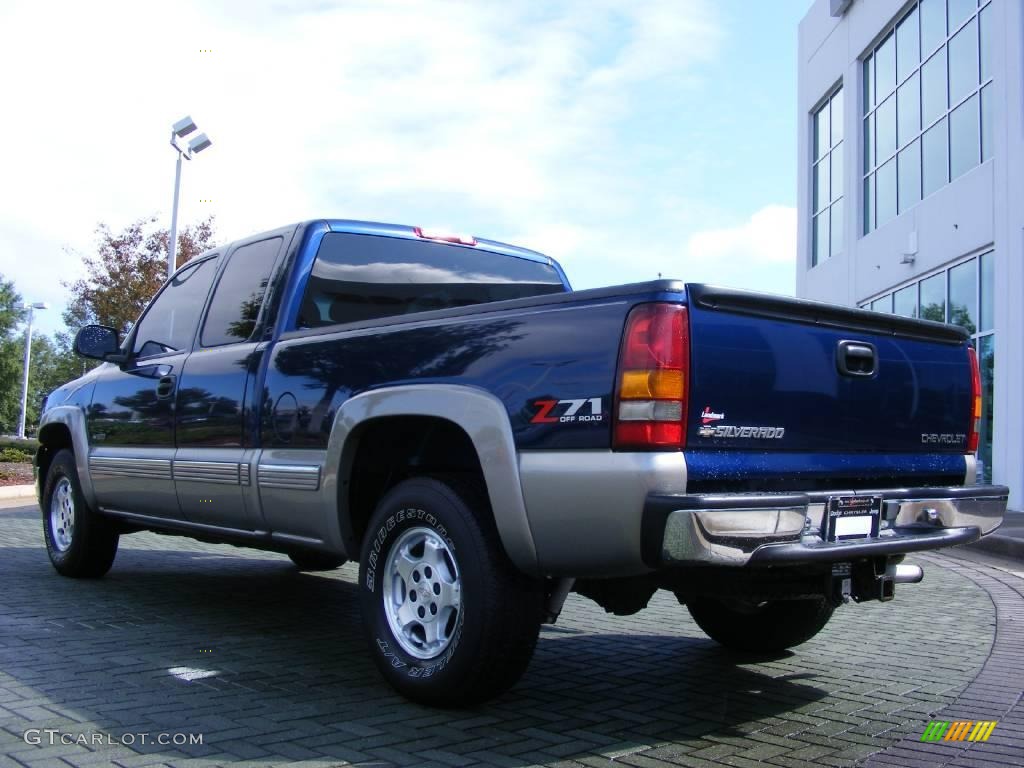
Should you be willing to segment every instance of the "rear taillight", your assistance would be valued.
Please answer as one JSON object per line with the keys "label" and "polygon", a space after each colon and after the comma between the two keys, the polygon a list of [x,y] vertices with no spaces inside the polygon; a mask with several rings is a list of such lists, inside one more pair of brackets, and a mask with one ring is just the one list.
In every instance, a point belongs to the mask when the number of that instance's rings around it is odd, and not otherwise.
{"label": "rear taillight", "polygon": [[969,453],[976,453],[979,447],[980,431],[980,424],[982,412],[982,396],[979,364],[976,350],[968,345],[967,350],[970,364],[971,376],[971,417],[967,448]]}
{"label": "rear taillight", "polygon": [[628,316],[619,362],[614,428],[614,447],[618,449],[641,450],[670,450],[684,448],[686,436],[686,409],[689,366],[689,328],[686,308],[675,304],[654,303],[637,306]]}

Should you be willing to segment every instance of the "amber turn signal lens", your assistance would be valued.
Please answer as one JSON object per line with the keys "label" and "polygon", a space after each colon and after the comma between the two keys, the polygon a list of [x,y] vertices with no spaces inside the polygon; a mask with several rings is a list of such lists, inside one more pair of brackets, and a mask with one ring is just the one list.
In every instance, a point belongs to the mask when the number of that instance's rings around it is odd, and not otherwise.
{"label": "amber turn signal lens", "polygon": [[625,399],[664,399],[683,400],[683,372],[679,370],[663,370],[646,371],[627,371],[623,373],[620,392],[620,398]]}

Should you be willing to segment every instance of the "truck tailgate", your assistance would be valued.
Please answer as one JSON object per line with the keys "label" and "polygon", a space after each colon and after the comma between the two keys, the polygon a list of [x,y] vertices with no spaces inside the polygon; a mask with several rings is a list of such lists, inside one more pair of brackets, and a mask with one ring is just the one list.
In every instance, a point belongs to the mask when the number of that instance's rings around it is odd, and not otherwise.
{"label": "truck tailgate", "polygon": [[957,327],[779,297],[693,285],[687,287],[690,305],[691,381],[687,450],[832,453],[837,454],[966,454],[973,398],[966,334]]}

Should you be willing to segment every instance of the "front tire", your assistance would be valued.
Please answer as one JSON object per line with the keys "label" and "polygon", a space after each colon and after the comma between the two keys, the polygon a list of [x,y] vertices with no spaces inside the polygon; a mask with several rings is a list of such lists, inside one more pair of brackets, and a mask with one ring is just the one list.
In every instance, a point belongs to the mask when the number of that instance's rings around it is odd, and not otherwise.
{"label": "front tire", "polygon": [[97,578],[103,576],[111,567],[117,551],[119,534],[110,522],[88,506],[81,489],[74,454],[65,448],[55,455],[47,472],[41,506],[44,537],[48,554],[53,567],[62,575],[75,578]]}
{"label": "front tire", "polygon": [[370,521],[363,545],[359,576],[361,613],[371,652],[381,673],[396,690],[418,703],[437,706],[468,707],[498,695],[513,685],[525,671],[534,650],[542,617],[543,583],[519,573],[501,547],[486,498],[476,486],[458,481],[449,483],[429,478],[414,478],[400,483],[382,499]]}
{"label": "front tire", "polygon": [[707,635],[729,649],[747,652],[764,653],[778,652],[799,645],[815,636],[829,622],[835,606],[825,598],[813,599],[779,600],[756,603],[708,597],[701,597],[688,602],[687,607],[694,620]]}

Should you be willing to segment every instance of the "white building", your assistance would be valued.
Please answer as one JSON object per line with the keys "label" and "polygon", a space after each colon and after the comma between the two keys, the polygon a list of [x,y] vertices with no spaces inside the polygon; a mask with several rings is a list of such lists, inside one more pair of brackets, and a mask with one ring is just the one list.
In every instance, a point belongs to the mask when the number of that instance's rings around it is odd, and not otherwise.
{"label": "white building", "polygon": [[1017,0],[816,0],[799,27],[799,256],[796,294],[806,298],[958,323],[971,330],[981,361],[984,398],[979,466],[982,479],[1011,487],[1010,508],[1024,509],[1024,67],[1024,2]]}

